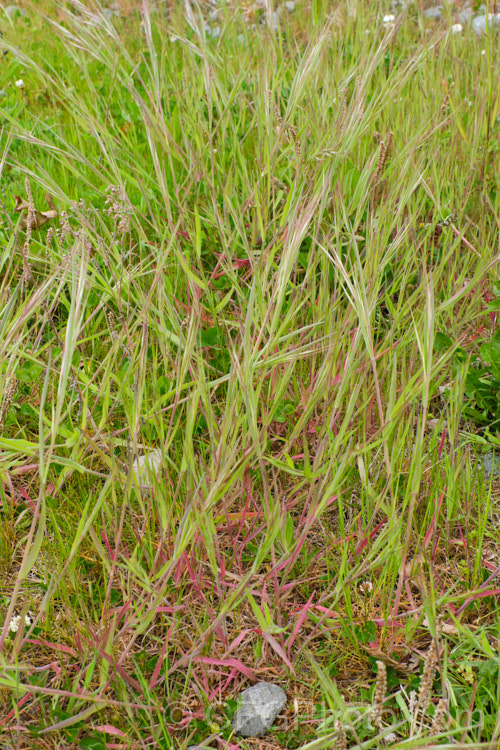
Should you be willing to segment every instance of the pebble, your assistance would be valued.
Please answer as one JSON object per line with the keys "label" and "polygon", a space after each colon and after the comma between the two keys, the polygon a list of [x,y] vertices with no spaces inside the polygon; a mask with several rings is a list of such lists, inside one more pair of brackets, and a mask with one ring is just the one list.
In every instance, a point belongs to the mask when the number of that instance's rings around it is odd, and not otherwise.
{"label": "pebble", "polygon": [[500,473],[500,457],[492,453],[487,453],[483,455],[482,467],[484,476],[487,478],[491,477],[491,475],[496,476]]}
{"label": "pebble", "polygon": [[162,463],[162,453],[161,449],[153,449],[146,454],[138,456],[132,465],[132,473],[142,490],[150,490],[154,486],[155,476],[157,479]]}
{"label": "pebble", "polygon": [[17,15],[21,16],[25,16],[26,14],[24,9],[16,5],[10,5],[5,8],[5,12],[11,19],[17,16]]}
{"label": "pebble", "polygon": [[477,16],[472,19],[472,27],[478,36],[486,33],[486,20],[485,16]]}
{"label": "pebble", "polygon": [[121,15],[119,10],[114,10],[110,8],[106,8],[102,9],[102,14],[106,19],[109,23],[115,17],[120,17],[120,14]]}
{"label": "pebble", "polygon": [[423,17],[427,19],[438,20],[441,18],[443,6],[432,7],[427,9],[422,12]]}
{"label": "pebble", "polygon": [[473,17],[472,23],[472,27],[477,35],[483,35],[486,31],[486,19],[484,15],[480,16]]}
{"label": "pebble", "polygon": [[476,34],[479,36],[486,34],[487,26],[491,28],[500,28],[500,13],[495,14],[490,12],[486,18],[486,14],[479,15],[474,17],[472,21],[472,27]]}
{"label": "pebble", "polygon": [[260,682],[244,690],[239,697],[239,705],[233,718],[233,729],[236,735],[244,737],[261,737],[268,732],[279,713],[285,708],[287,701],[286,695],[282,688],[272,683]]}
{"label": "pebble", "polygon": [[458,14],[457,19],[458,23],[465,24],[470,22],[472,18],[473,14],[473,10],[469,5],[465,5],[461,12]]}

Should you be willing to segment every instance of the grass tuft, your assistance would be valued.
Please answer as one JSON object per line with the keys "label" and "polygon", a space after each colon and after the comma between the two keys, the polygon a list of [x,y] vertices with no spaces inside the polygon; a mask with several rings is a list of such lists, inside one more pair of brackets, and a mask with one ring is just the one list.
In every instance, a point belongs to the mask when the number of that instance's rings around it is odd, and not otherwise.
{"label": "grass tuft", "polygon": [[269,748],[477,746],[499,740],[498,478],[483,471],[482,454],[497,449],[497,273],[499,240],[497,59],[491,37],[447,33],[448,13],[434,27],[411,5],[389,21],[371,2],[291,4],[171,2],[105,4],[39,0],[13,19],[4,14],[0,79],[0,214],[0,735],[15,747],[254,748],[256,742],[233,737],[231,722],[240,689],[256,681],[275,682],[287,691],[288,705],[265,740]]}

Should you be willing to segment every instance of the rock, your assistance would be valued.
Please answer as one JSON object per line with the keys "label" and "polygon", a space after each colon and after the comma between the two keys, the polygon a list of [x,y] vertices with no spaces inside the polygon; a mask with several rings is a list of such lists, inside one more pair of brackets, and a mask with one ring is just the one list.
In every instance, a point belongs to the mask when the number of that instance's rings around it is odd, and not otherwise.
{"label": "rock", "polygon": [[465,24],[470,22],[472,18],[473,14],[473,10],[469,5],[465,5],[461,12],[458,15],[457,19],[458,23]]}
{"label": "rock", "polygon": [[139,485],[142,490],[149,490],[153,487],[155,478],[157,478],[162,461],[162,453],[161,449],[153,449],[147,453],[136,458],[132,465],[132,472]]}
{"label": "rock", "polygon": [[5,8],[5,12],[11,19],[14,18],[19,15],[20,16],[25,16],[26,14],[24,9],[16,5],[10,5]]}
{"label": "rock", "polygon": [[483,474],[485,478],[490,478],[493,474],[493,476],[497,476],[500,472],[500,457],[492,453],[484,453],[482,464]]}
{"label": "rock", "polygon": [[500,13],[495,14],[490,12],[486,18],[486,14],[479,15],[474,17],[472,21],[472,27],[476,34],[479,36],[486,34],[487,26],[490,28],[500,28]]}
{"label": "rock", "polygon": [[116,9],[107,8],[103,8],[105,9],[102,9],[102,14],[106,19],[110,23],[114,17],[120,17],[120,11]]}
{"label": "rock", "polygon": [[481,35],[486,32],[486,20],[485,16],[476,16],[472,21],[472,27],[476,34]]}
{"label": "rock", "polygon": [[443,6],[438,6],[430,8],[423,11],[422,14],[425,19],[438,20],[441,18]]}
{"label": "rock", "polygon": [[277,716],[285,708],[287,700],[286,695],[282,688],[275,684],[260,682],[255,685],[243,690],[240,696],[239,705],[233,718],[233,729],[236,735],[244,737],[259,737],[264,735],[268,732]]}

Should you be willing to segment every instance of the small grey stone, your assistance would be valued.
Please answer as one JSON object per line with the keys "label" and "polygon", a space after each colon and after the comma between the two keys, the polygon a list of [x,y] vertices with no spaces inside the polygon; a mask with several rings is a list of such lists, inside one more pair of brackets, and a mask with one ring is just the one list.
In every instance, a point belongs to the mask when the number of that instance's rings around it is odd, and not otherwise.
{"label": "small grey stone", "polygon": [[478,35],[483,35],[486,31],[486,19],[484,15],[480,15],[482,16],[477,16],[473,18],[472,23],[472,27],[474,31]]}
{"label": "small grey stone", "polygon": [[17,16],[17,15],[24,16],[26,15],[25,10],[16,5],[10,5],[5,8],[5,12],[11,19]]}
{"label": "small grey stone", "polygon": [[473,14],[472,8],[467,4],[458,15],[457,20],[460,23],[465,24],[470,22],[472,18]]}
{"label": "small grey stone", "polygon": [[483,457],[483,464],[482,462],[483,473],[486,478],[489,478],[491,475],[496,476],[500,473],[500,456],[497,456],[492,453],[486,453]]}
{"label": "small grey stone", "polygon": [[240,696],[239,706],[235,713],[232,724],[235,734],[244,737],[259,737],[264,735],[268,732],[277,716],[285,708],[287,700],[286,695],[282,688],[275,684],[260,682],[255,685],[243,690]]}
{"label": "small grey stone", "polygon": [[487,27],[500,28],[500,13],[495,14],[489,13],[487,18],[485,14],[479,15],[474,17],[472,21],[472,27],[476,34],[480,36],[486,34]]}
{"label": "small grey stone", "polygon": [[427,19],[438,20],[441,18],[442,12],[442,6],[432,7],[427,9],[422,12],[423,17]]}
{"label": "small grey stone", "polygon": [[102,14],[106,19],[109,23],[115,17],[119,17],[120,15],[120,11],[118,10],[114,10],[110,8],[105,8],[102,10]]}

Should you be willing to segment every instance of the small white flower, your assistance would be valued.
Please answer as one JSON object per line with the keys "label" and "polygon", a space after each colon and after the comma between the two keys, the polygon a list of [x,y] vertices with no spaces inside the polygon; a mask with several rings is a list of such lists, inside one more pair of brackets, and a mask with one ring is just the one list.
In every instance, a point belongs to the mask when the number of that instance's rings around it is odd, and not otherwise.
{"label": "small white flower", "polygon": [[482,50],[481,51],[481,55],[484,56],[486,55],[486,50],[484,49]]}
{"label": "small white flower", "polygon": [[383,736],[384,743],[392,743],[396,742],[397,738],[397,737],[396,733],[391,732]]}
{"label": "small white flower", "polygon": [[362,582],[359,585],[359,589],[362,594],[366,594],[372,591],[373,589],[373,585],[371,581],[367,580]]}
{"label": "small white flower", "polygon": [[23,79],[19,79],[15,81],[15,86],[19,88],[23,88],[24,87],[24,83]]}
{"label": "small white flower", "polygon": [[21,618],[19,615],[12,618],[9,624],[9,629],[12,633],[16,633],[18,631]]}
{"label": "small white flower", "polygon": [[383,16],[382,21],[383,25],[387,26],[395,23],[396,18],[394,14],[387,14]]}
{"label": "small white flower", "polygon": [[451,26],[451,33],[455,35],[460,33],[463,31],[463,27],[462,24],[458,23],[456,23]]}
{"label": "small white flower", "polygon": [[[9,624],[9,630],[13,633],[17,633],[21,622],[21,615],[15,615],[11,620]],[[25,624],[28,628],[32,623],[32,613],[28,613],[30,614],[26,614],[24,618]]]}

